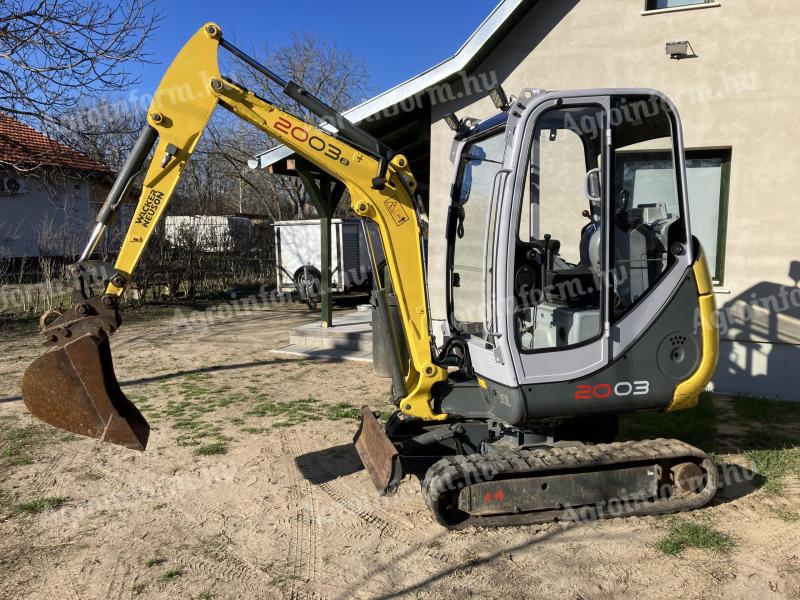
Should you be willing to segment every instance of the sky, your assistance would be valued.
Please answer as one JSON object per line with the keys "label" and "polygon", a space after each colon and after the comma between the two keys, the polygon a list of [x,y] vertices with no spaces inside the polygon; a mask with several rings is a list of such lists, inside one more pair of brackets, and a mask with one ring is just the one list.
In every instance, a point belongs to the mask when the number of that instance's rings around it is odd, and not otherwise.
{"label": "sky", "polygon": [[389,88],[452,56],[497,4],[499,0],[407,0],[398,3],[343,0],[332,2],[317,0],[264,0],[257,2],[206,0],[162,0],[158,4],[163,19],[147,45],[153,64],[136,66],[130,71],[142,79],[137,87],[144,94],[155,90],[168,64],[191,35],[207,21],[214,21],[222,28],[224,36],[244,50],[265,46],[276,47],[290,42],[293,34],[308,32],[350,51],[354,57],[364,61],[371,78],[370,90],[371,96]]}

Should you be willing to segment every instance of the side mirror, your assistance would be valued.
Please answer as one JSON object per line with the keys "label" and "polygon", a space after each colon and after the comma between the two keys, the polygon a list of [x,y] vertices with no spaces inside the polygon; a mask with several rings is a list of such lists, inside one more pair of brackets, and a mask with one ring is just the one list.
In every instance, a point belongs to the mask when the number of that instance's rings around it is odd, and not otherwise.
{"label": "side mirror", "polygon": [[585,180],[585,195],[590,202],[598,202],[602,199],[601,168],[596,168],[587,172]]}

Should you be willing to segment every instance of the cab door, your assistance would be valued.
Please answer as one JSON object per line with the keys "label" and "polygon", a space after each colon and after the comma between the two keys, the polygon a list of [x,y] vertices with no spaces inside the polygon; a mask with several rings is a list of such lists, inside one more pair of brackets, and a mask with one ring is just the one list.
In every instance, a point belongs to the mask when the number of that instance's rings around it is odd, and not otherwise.
{"label": "cab door", "polygon": [[528,106],[516,125],[514,144],[508,158],[513,177],[506,186],[500,223],[502,252],[495,293],[506,300],[497,304],[497,322],[503,323],[505,351],[513,364],[517,385],[572,380],[597,371],[607,365],[610,359],[609,282],[603,273],[609,273],[609,228],[601,225],[611,221],[608,201],[611,181],[609,112],[611,99],[607,96],[585,96],[563,97],[545,95]]}
{"label": "cab door", "polygon": [[[549,95],[533,100],[524,111],[510,116],[508,123],[463,142],[454,192],[458,226],[448,228],[458,233],[449,245],[449,308],[451,329],[466,335],[472,367],[481,378],[513,389],[525,382],[560,381],[596,371],[608,362],[607,288],[600,279],[608,258],[600,226],[606,209],[607,185],[608,97],[561,98]],[[583,296],[570,308],[561,304],[563,298],[546,294],[547,273],[555,268],[580,267],[582,231],[587,227],[595,227],[596,263],[584,269],[577,294]],[[586,196],[587,180],[594,182],[592,202]],[[590,219],[581,214],[590,207]]]}

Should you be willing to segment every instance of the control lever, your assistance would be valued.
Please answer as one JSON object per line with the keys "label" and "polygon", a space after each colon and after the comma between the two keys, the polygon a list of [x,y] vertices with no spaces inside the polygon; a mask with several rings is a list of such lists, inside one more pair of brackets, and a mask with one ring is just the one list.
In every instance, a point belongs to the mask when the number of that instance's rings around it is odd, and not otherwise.
{"label": "control lever", "polygon": [[550,243],[552,236],[549,234],[544,234],[544,247],[545,263],[549,269],[551,267],[551,254]]}

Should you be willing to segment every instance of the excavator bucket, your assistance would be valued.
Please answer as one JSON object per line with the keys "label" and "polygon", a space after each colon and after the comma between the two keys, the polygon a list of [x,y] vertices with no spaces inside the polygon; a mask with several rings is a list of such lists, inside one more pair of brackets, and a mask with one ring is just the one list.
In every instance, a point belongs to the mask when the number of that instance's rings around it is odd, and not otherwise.
{"label": "excavator bucket", "polygon": [[26,369],[22,383],[22,395],[27,408],[37,418],[53,426],[70,432],[95,438],[136,450],[145,450],[149,435],[149,425],[137,408],[124,395],[114,373],[108,336],[119,324],[119,317],[110,320],[95,308],[101,308],[90,300],[79,307],[83,315],[79,316],[71,309],[43,331],[48,343],[54,345]]}

